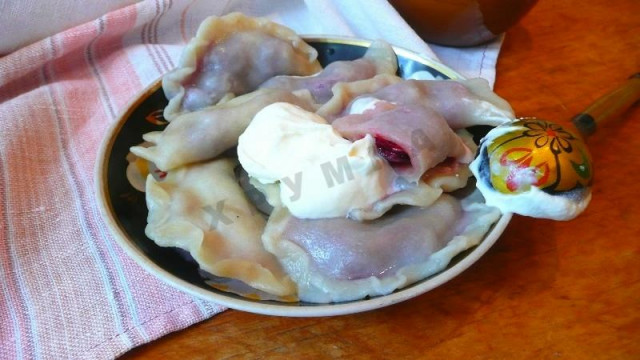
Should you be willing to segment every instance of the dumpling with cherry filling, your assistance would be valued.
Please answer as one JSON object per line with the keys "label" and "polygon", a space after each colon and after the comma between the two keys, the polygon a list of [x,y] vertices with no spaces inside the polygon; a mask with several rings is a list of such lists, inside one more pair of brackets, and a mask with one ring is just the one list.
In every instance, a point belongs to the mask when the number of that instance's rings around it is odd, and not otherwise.
{"label": "dumpling with cherry filling", "polygon": [[489,228],[501,216],[498,209],[485,206],[478,194],[474,194],[461,200],[445,194],[429,207],[397,207],[380,218],[372,221],[356,221],[343,218],[321,219],[299,219],[294,217],[284,208],[276,208],[269,219],[262,239],[267,250],[276,255],[289,275],[297,285],[299,298],[304,301],[317,303],[340,302],[360,299],[370,296],[385,295],[443,270],[455,255],[479,243]]}
{"label": "dumpling with cherry filling", "polygon": [[232,97],[253,91],[262,83],[277,75],[310,75],[321,71],[321,66],[317,60],[317,51],[305,42],[291,29],[264,18],[252,18],[239,13],[233,13],[220,17],[213,16],[204,20],[198,29],[196,36],[190,40],[183,51],[178,67],[163,77],[162,86],[169,103],[164,111],[164,118],[171,121],[180,114],[201,109]]}

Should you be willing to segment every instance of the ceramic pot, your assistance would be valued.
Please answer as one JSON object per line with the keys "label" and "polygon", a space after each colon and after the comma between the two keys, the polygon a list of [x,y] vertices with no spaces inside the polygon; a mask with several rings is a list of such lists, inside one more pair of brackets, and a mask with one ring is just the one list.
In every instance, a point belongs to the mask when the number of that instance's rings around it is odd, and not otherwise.
{"label": "ceramic pot", "polygon": [[537,0],[390,0],[390,2],[405,19],[425,41],[446,46],[474,46],[491,40],[514,25],[536,4]]}

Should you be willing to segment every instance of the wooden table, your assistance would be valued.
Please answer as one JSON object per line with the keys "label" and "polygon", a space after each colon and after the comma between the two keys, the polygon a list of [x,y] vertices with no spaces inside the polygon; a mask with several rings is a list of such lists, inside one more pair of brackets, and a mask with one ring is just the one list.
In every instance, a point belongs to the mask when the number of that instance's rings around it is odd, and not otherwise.
{"label": "wooden table", "polygon": [[[588,139],[596,170],[593,200],[586,212],[571,222],[556,222],[516,216],[496,245],[479,261],[464,273],[445,285],[409,301],[371,312],[333,318],[288,318],[264,316],[229,310],[206,321],[129,352],[123,359],[202,359],[206,358],[361,359],[421,358],[438,359],[640,359],[640,177],[640,105]],[[640,70],[640,0],[542,0],[517,26],[508,31],[498,64],[495,91],[508,100],[520,116],[535,115],[565,124],[598,97],[625,81],[628,76]]]}

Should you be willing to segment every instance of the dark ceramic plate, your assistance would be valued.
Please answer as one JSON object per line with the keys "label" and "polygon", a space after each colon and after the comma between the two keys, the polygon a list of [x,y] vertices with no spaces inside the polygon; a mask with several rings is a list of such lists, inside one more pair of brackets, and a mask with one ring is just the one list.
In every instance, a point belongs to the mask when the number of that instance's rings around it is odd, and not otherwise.
{"label": "dark ceramic plate", "polygon": [[[132,187],[126,176],[128,148],[141,143],[143,133],[160,130],[165,126],[161,113],[167,102],[159,80],[137,96],[107,134],[99,155],[97,170],[97,194],[102,213],[116,239],[129,255],[147,270],[173,286],[195,295],[235,309],[265,314],[285,316],[322,316],[346,314],[375,309],[409,299],[441,285],[467,268],[483,255],[497,239],[510,220],[511,215],[504,215],[492,228],[479,245],[456,256],[445,270],[435,275],[388,295],[344,303],[328,304],[313,304],[301,302],[282,302],[270,300],[253,300],[232,293],[219,290],[207,284],[199,274],[197,266],[173,249],[160,247],[145,236],[147,210],[144,195]],[[307,42],[318,50],[320,63],[324,65],[340,60],[351,60],[361,57],[369,47],[370,41],[347,38],[332,38],[306,37]],[[407,77],[418,71],[425,71],[436,79],[462,78],[456,72],[437,62],[424,58],[404,49],[394,48],[398,58],[400,76]]]}

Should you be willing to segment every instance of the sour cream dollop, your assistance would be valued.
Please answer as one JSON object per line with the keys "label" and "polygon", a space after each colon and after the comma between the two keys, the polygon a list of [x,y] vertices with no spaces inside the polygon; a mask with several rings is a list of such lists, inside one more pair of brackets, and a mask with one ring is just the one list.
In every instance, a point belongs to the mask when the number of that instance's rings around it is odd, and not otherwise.
{"label": "sour cream dollop", "polygon": [[348,216],[351,210],[366,208],[386,196],[391,185],[393,170],[377,153],[374,139],[369,135],[359,140],[352,142],[340,136],[323,117],[288,103],[274,103],[259,111],[239,139],[237,151],[240,163],[250,176],[262,184],[275,184],[279,186],[280,201],[295,217],[307,219],[341,217]]}

